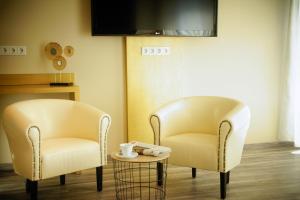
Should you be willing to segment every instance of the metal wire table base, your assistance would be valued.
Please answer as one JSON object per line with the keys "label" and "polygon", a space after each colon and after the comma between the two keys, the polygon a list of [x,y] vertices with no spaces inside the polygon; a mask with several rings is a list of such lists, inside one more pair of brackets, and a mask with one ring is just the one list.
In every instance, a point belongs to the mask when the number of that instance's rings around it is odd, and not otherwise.
{"label": "metal wire table base", "polygon": [[123,200],[127,199],[134,200],[138,199],[151,200],[162,200],[166,199],[166,186],[167,174],[168,158],[159,161],[141,162],[135,162],[113,159],[114,176],[115,180],[116,198],[118,200]]}

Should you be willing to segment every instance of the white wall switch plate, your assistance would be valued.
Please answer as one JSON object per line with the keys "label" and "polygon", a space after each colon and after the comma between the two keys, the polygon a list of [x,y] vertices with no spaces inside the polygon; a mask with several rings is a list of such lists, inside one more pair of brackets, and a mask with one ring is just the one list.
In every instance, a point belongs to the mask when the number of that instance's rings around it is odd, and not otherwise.
{"label": "white wall switch plate", "polygon": [[0,46],[0,56],[22,56],[26,55],[27,51],[26,50],[26,46]]}
{"label": "white wall switch plate", "polygon": [[170,54],[170,47],[158,47],[152,46],[154,47],[143,47],[141,48],[141,52],[142,56],[165,56]]}

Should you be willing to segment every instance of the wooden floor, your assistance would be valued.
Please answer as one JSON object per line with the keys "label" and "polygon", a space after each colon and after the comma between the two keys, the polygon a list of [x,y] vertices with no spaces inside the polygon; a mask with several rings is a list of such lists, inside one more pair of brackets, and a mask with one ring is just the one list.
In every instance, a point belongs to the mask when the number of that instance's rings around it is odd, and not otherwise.
{"label": "wooden floor", "polygon": [[[231,171],[231,176],[230,183],[227,189],[227,199],[238,200],[293,200],[300,199],[300,154],[291,154],[296,150],[290,143],[282,143],[278,144],[248,145],[245,149],[241,164]],[[115,199],[115,193],[112,164],[110,161],[108,165],[104,169],[104,187],[102,192],[96,192],[95,170],[91,170],[83,171],[81,175],[72,174],[66,176],[66,186],[60,186],[58,177],[39,182],[39,200],[62,200],[66,199],[79,200],[110,200]],[[191,178],[191,168],[169,166],[168,170],[167,193],[167,199],[172,200],[201,199],[219,199],[219,174],[217,173],[198,170],[196,179]],[[9,171],[2,170],[0,173],[0,200],[25,200],[30,198],[25,192],[24,183],[24,179]]]}

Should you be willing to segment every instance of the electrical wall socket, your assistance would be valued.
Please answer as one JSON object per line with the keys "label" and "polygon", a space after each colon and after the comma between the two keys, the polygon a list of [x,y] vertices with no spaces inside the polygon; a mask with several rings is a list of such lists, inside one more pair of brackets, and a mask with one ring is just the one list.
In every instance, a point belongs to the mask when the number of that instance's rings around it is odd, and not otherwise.
{"label": "electrical wall socket", "polygon": [[170,47],[156,47],[152,46],[154,47],[142,47],[141,52],[143,57],[144,56],[165,56],[170,54]]}
{"label": "electrical wall socket", "polygon": [[27,50],[26,46],[18,46],[17,51],[18,51],[18,55],[25,56],[27,52]]}
{"label": "electrical wall socket", "polygon": [[9,50],[10,52],[10,48],[7,46],[0,46],[0,55],[8,55],[10,54]]}
{"label": "electrical wall socket", "polygon": [[27,52],[26,46],[0,46],[0,57],[1,55],[4,56],[25,56]]}

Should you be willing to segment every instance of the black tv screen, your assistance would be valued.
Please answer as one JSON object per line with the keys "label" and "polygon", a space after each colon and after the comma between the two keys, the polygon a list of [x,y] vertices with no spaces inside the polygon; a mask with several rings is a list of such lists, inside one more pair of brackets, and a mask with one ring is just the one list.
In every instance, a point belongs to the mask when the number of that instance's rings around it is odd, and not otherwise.
{"label": "black tv screen", "polygon": [[217,36],[217,14],[218,0],[91,0],[91,9],[92,35],[151,35],[174,36],[196,36],[213,37]]}

